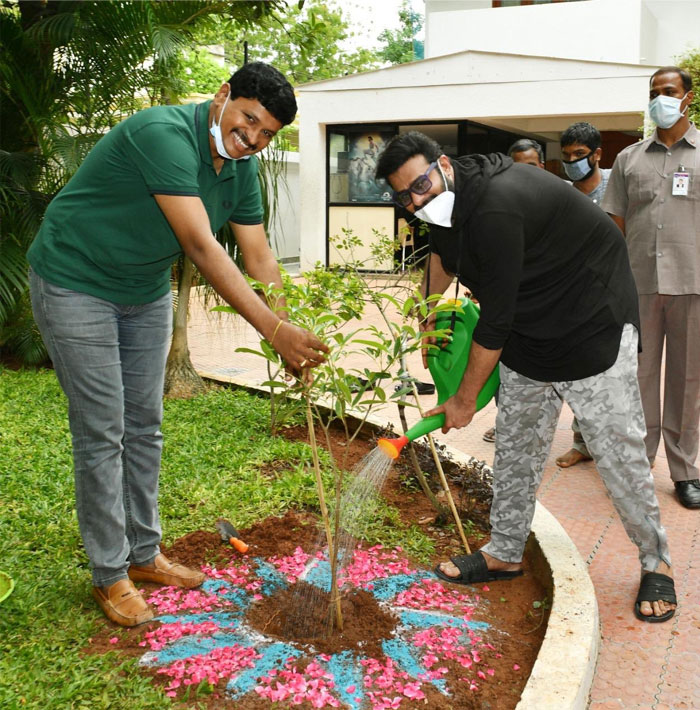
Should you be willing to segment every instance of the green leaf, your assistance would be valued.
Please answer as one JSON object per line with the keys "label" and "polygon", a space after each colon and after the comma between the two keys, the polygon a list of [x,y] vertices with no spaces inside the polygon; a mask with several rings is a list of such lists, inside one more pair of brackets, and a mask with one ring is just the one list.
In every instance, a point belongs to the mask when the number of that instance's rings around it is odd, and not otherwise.
{"label": "green leaf", "polygon": [[288,384],[282,381],[276,380],[267,380],[263,382],[262,381],[261,386],[270,388],[275,389],[286,389],[290,388]]}
{"label": "green leaf", "polygon": [[270,358],[263,352],[249,348],[245,347],[239,347],[235,349],[235,352],[239,352],[243,353],[252,354],[269,360]]}

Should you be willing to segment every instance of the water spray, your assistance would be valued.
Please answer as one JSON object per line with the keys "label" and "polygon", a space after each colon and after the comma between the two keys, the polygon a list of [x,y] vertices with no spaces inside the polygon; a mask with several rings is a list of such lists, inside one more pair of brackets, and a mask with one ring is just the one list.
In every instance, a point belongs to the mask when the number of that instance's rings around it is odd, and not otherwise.
{"label": "water spray", "polygon": [[[479,310],[475,303],[468,299],[454,300],[454,309],[437,311],[435,322],[435,330],[452,330],[446,342],[438,342],[438,348],[429,350],[428,355],[428,367],[436,387],[439,406],[456,393],[462,381],[468,362],[473,332],[479,319]],[[392,459],[398,458],[405,444],[444,426],[445,417],[443,413],[423,418],[407,431],[403,436],[393,439],[382,438],[378,440],[377,445],[384,453]],[[476,411],[482,409],[493,397],[499,385],[498,367],[496,365],[477,397]]]}

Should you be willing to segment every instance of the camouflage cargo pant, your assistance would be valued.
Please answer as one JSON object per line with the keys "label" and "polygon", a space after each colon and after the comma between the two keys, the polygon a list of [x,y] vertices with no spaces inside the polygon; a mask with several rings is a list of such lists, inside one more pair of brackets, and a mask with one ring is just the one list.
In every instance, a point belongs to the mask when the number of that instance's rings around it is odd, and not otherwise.
{"label": "camouflage cargo pant", "polygon": [[548,383],[531,380],[500,364],[501,384],[496,428],[498,432],[494,465],[494,494],[491,512],[491,540],[481,549],[498,559],[509,562],[521,561],[535,509],[535,497],[550,448],[563,401],[567,402],[577,418],[591,454],[629,537],[638,547],[643,569],[655,570],[660,559],[670,565],[670,555],[665,531],[661,524],[659,509],[644,443],[645,427],[637,379],[637,331],[630,323],[624,327],[617,360],[611,368],[597,375],[580,380]]}
{"label": "camouflage cargo pant", "polygon": [[574,417],[572,424],[573,437],[572,448],[580,452],[583,456],[590,457],[591,455],[587,447],[579,425],[578,420]]}

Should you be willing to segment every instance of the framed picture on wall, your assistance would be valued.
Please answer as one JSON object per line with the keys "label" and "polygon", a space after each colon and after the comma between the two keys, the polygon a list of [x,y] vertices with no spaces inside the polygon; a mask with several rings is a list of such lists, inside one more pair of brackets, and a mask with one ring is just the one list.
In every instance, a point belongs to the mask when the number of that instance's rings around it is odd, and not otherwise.
{"label": "framed picture on wall", "polygon": [[374,177],[378,159],[386,144],[395,132],[364,131],[348,134],[348,148],[346,161],[348,180],[348,197],[350,202],[375,203],[391,203],[391,189],[385,180],[375,181]]}

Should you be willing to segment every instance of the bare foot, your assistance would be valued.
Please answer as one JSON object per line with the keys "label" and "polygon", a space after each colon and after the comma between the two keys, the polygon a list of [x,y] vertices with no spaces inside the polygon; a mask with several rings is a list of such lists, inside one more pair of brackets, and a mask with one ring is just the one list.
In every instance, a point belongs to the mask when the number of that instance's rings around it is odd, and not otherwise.
{"label": "bare foot", "polygon": [[[489,570],[500,571],[518,571],[522,567],[521,563],[510,563],[499,560],[480,550],[480,554],[483,556]],[[450,561],[440,563],[439,568],[446,576],[457,578],[461,575],[460,570]]]}
{"label": "bare foot", "polygon": [[[676,605],[663,600],[653,602],[643,601],[639,603],[639,610],[642,615],[647,616],[661,616],[672,610],[676,610]],[[671,567],[661,561],[655,571],[673,578]],[[642,574],[646,574],[649,570],[643,570]]]}
{"label": "bare foot", "polygon": [[583,461],[591,460],[591,457],[582,453],[574,448],[572,448],[563,455],[557,458],[555,462],[560,468],[567,468],[575,465]]}

